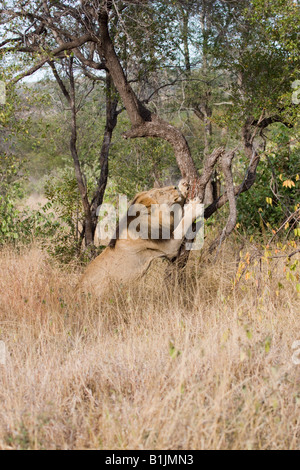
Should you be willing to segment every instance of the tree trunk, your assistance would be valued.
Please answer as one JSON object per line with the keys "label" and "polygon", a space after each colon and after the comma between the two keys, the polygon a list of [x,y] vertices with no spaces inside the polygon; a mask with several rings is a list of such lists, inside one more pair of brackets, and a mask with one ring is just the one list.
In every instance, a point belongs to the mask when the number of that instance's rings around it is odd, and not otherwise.
{"label": "tree trunk", "polygon": [[179,5],[182,17],[182,39],[183,41],[184,53],[185,69],[188,75],[190,74],[191,70],[190,56],[189,47],[189,13],[188,8],[187,6],[187,10],[181,5]]}
{"label": "tree trunk", "polygon": [[72,116],[71,123],[71,129],[70,148],[74,164],[75,174],[77,181],[78,186],[81,197],[84,210],[85,222],[84,220],[85,232],[85,243],[87,247],[93,246],[94,240],[93,222],[88,198],[87,189],[86,185],[84,181],[80,163],[77,150],[77,112],[76,107],[75,86],[73,70],[73,61],[70,57],[69,67],[70,83],[70,103]]}
{"label": "tree trunk", "polygon": [[111,144],[113,132],[117,124],[118,113],[117,109],[118,99],[116,93],[110,74],[107,71],[106,76],[106,123],[104,133],[102,146],[100,154],[100,167],[101,171],[96,192],[91,203],[91,210],[93,226],[93,236],[95,233],[98,221],[97,211],[98,207],[102,205],[108,179],[109,171],[109,152]]}

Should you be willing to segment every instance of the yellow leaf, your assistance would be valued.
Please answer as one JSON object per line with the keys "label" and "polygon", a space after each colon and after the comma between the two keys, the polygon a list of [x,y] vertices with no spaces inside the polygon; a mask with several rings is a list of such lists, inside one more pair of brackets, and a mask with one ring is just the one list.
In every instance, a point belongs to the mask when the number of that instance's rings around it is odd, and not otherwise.
{"label": "yellow leaf", "polygon": [[287,187],[291,189],[293,187],[295,187],[295,185],[294,181],[290,180],[285,180],[283,183],[283,187]]}

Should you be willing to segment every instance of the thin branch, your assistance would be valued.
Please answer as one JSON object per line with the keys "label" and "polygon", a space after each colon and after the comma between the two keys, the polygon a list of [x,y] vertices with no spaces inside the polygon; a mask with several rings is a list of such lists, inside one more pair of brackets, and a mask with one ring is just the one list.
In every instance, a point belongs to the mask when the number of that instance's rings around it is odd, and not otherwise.
{"label": "thin branch", "polygon": [[272,237],[269,242],[268,244],[271,244],[278,234],[286,225],[288,223],[298,214],[300,214],[300,209],[299,207],[294,213],[289,216],[281,226]]}
{"label": "thin branch", "polygon": [[[82,45],[91,40],[90,34],[86,34],[76,39],[76,40],[64,43],[52,51],[48,51],[50,52],[43,59],[28,70],[22,74],[14,78],[11,82],[12,84],[16,83],[27,76],[30,76],[46,64],[52,57],[57,57],[63,52],[69,51],[78,47]],[[104,68],[104,66],[101,67]],[[100,68],[100,64],[99,65]]]}
{"label": "thin branch", "polygon": [[82,72],[85,76],[91,80],[96,81],[100,81],[104,83],[105,83],[106,80],[105,77],[98,76],[94,74],[87,70],[86,66],[83,63],[81,67]]}
{"label": "thin branch", "polygon": [[48,62],[52,70],[54,76],[61,89],[62,92],[69,104],[70,106],[71,104],[71,98],[70,94],[67,89],[59,75],[55,66],[54,61],[50,61]]}
{"label": "thin branch", "polygon": [[300,253],[300,249],[299,249],[295,251],[290,254],[286,255],[270,256],[266,258],[268,259],[272,259],[285,258],[289,258],[287,259],[291,258],[297,254]]}
{"label": "thin branch", "polygon": [[81,110],[83,105],[83,101],[86,100],[87,97],[91,94],[94,89],[95,85],[95,82],[93,81],[91,86],[90,88],[85,95],[82,95],[82,96],[77,107],[77,112]]}

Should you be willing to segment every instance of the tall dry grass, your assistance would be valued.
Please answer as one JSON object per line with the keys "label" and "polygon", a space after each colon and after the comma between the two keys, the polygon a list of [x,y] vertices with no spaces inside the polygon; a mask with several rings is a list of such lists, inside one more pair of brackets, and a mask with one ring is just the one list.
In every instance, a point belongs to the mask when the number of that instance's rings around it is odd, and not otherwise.
{"label": "tall dry grass", "polygon": [[292,362],[292,343],[300,338],[299,295],[296,290],[295,278],[286,279],[285,258],[261,262],[249,266],[250,273],[240,268],[241,280],[234,285],[238,265],[235,250],[227,246],[219,256],[217,263],[204,265],[196,259],[181,282],[175,276],[166,284],[160,271],[151,271],[146,282],[120,294],[113,295],[104,306],[91,298],[79,299],[74,297],[74,289],[80,273],[75,268],[67,270],[53,264],[36,246],[18,253],[6,249],[0,253],[0,340],[5,341],[7,353],[6,365],[0,365],[0,449],[290,449],[300,448],[300,366]]}

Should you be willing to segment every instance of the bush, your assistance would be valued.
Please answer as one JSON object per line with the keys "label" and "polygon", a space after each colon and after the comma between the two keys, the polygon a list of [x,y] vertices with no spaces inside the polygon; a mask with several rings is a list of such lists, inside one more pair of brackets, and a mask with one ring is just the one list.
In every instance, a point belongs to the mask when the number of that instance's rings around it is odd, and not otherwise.
{"label": "bush", "polygon": [[60,224],[56,221],[53,213],[49,212],[52,206],[50,202],[38,210],[33,210],[27,207],[21,210],[18,207],[24,197],[24,173],[22,163],[13,155],[4,154],[0,156],[0,246],[11,244],[28,244],[37,239],[47,239],[55,234]]}
{"label": "bush", "polygon": [[[291,138],[291,132],[286,129],[282,124],[273,129],[273,135],[274,143],[270,144],[258,168],[257,181],[253,188],[239,197],[238,204],[239,223],[241,228],[251,234],[263,233],[266,229],[271,234],[279,229],[289,217],[299,209],[300,205],[300,199],[299,148],[299,144]],[[297,219],[299,220],[299,216],[295,215],[285,227],[288,236],[298,236]]]}

